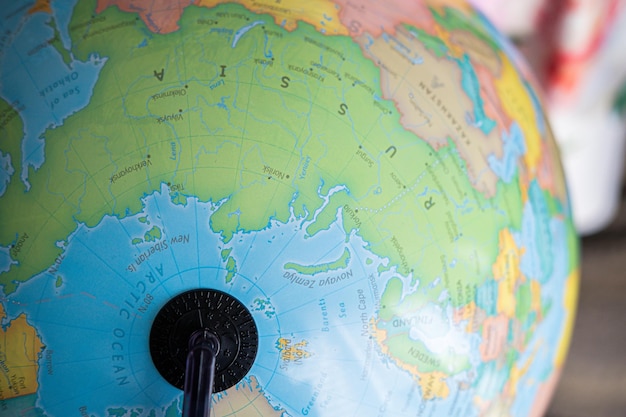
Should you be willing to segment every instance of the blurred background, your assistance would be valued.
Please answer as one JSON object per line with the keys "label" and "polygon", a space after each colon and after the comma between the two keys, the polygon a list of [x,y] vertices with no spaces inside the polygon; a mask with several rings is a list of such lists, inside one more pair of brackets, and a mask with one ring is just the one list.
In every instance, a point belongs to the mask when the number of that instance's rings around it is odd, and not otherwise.
{"label": "blurred background", "polygon": [[471,0],[502,31],[509,36],[522,52],[543,90],[547,113],[560,146],[577,228],[582,238],[582,273],[578,312],[570,351],[559,386],[546,417],[613,417],[626,416],[626,208],[624,163],[626,135],[626,0]]}

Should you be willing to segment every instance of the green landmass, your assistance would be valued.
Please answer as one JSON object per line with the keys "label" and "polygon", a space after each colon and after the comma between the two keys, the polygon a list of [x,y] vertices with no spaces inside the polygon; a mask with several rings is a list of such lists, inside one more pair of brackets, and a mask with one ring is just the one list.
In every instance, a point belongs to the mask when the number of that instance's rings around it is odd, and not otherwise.
{"label": "green landmass", "polygon": [[[9,248],[9,253],[13,261],[17,261],[18,265],[12,265],[9,271],[0,274],[0,284],[3,288],[5,294],[13,292],[17,286],[16,282],[24,281],[52,264],[61,251],[54,243],[43,239],[33,239],[38,233],[39,227],[49,219],[47,230],[56,232],[57,240],[63,240],[73,228],[69,224],[67,229],[61,229],[48,208],[44,196],[33,199],[30,192],[26,192],[26,185],[21,181],[20,176],[22,169],[22,156],[21,145],[24,134],[24,126],[18,110],[0,98],[0,150],[4,155],[9,154],[14,171],[4,193],[0,198],[0,245]],[[47,260],[45,264],[37,263],[37,257],[29,256],[31,254],[42,254]],[[20,250],[13,251],[13,247],[20,243]],[[29,173],[33,175],[35,171],[30,168]],[[60,233],[66,233],[64,238]]]}
{"label": "green landmass", "polygon": [[123,417],[128,411],[127,409],[122,407],[117,407],[119,408],[109,408],[107,409],[108,415],[110,417]]}
{"label": "green landmass", "polygon": [[160,228],[156,226],[153,226],[150,230],[145,233],[144,237],[144,241],[147,242],[154,242],[161,239],[162,235],[162,232]]}
{"label": "green landmass", "polygon": [[13,177],[11,181],[16,178],[18,183],[21,170],[22,157],[21,144],[24,134],[24,128],[22,120],[17,110],[6,101],[0,98],[0,136],[3,140],[0,140],[0,152],[11,155],[11,163],[14,169]]}
{"label": "green landmass", "polygon": [[226,248],[221,251],[221,257],[224,262],[226,262],[232,251],[232,248]]}
{"label": "green landmass", "polygon": [[381,321],[390,321],[396,314],[396,307],[400,304],[403,288],[403,282],[398,278],[393,278],[388,281],[380,301],[380,308],[378,316]]}
{"label": "green landmass", "polygon": [[133,245],[137,245],[143,243],[143,239],[139,238],[133,238],[131,242]]}
{"label": "green landmass", "polygon": [[180,404],[179,400],[174,400],[176,401],[172,402],[166,410],[164,417],[179,417],[181,413],[182,409],[182,404]]}
{"label": "green landmass", "polygon": [[284,265],[284,269],[289,270],[294,270],[300,274],[311,275],[327,272],[335,270],[347,268],[351,257],[350,251],[345,247],[343,254],[337,260],[330,262],[321,264],[311,265],[303,265],[291,262],[289,262]]}
{"label": "green landmass", "polygon": [[515,297],[516,302],[515,306],[516,310],[515,314],[517,319],[523,323],[528,315],[531,311],[532,296],[531,287],[531,283],[528,279],[523,284],[519,285],[516,290]]}
{"label": "green landmass", "polygon": [[62,286],[63,282],[63,280],[61,276],[57,276],[56,280],[55,281],[55,286],[56,288],[60,288]]}
{"label": "green landmass", "polygon": [[[88,106],[65,120],[63,125],[45,132],[46,161],[38,171],[30,173],[31,191],[23,194],[23,187],[11,186],[3,198],[13,204],[2,204],[3,220],[21,212],[20,220],[6,225],[0,232],[0,244],[12,243],[21,232],[38,238],[25,243],[18,263],[0,277],[7,293],[52,262],[60,251],[53,243],[68,236],[79,222],[94,228],[106,214],[122,218],[142,211],[141,198],[158,190],[161,183],[185,184],[185,195],[192,195],[203,201],[225,201],[212,216],[210,225],[227,243],[237,231],[263,230],[270,219],[286,222],[291,215],[290,202],[296,215],[310,219],[325,201],[316,192],[328,193],[335,184],[346,184],[353,196],[361,198],[371,194],[369,182],[377,181],[377,171],[359,161],[355,155],[360,143],[374,153],[389,146],[386,133],[397,129],[397,120],[380,120],[383,114],[374,104],[372,93],[317,70],[317,79],[298,70],[318,61],[323,52],[325,65],[370,80],[379,97],[377,68],[370,61],[346,60],[315,45],[302,42],[304,37],[315,39],[351,56],[361,56],[359,47],[346,37],[325,37],[304,23],[291,35],[267,18],[267,28],[285,35],[272,41],[273,56],[282,58],[271,65],[257,65],[254,59],[265,59],[263,28],[256,27],[238,40],[237,47],[232,49],[233,37],[208,33],[198,18],[216,19],[222,29],[236,31],[248,22],[216,15],[229,9],[235,15],[258,18],[239,6],[222,6],[209,10],[192,6],[186,8],[180,23],[184,30],[152,37],[144,48],[135,47],[145,39],[145,26],[135,15],[109,7],[94,20],[90,15],[95,6],[94,0],[77,3],[70,24],[74,58],[85,61],[94,55],[107,58]],[[321,218],[332,224],[338,208],[329,206]],[[180,150],[172,161],[171,144],[176,140]],[[144,164],[142,168],[120,176],[121,171]],[[309,157],[310,169],[303,175],[304,159]],[[337,164],[336,155],[345,155],[350,159]],[[339,115],[342,103],[347,105],[347,112]],[[173,94],[156,99],[157,94]],[[290,82],[283,88],[284,77]],[[184,74],[175,68],[185,68]]]}
{"label": "green landmass", "polygon": [[237,272],[237,267],[235,259],[231,256],[232,248],[226,248],[221,251],[221,255],[222,259],[226,264],[225,269],[226,267],[227,273],[225,279],[225,283],[230,283],[235,276]]}
{"label": "green landmass", "polygon": [[148,216],[142,216],[138,218],[138,221],[141,223],[145,223],[150,224],[149,219],[148,221]]}
{"label": "green landmass", "polygon": [[380,305],[380,309],[378,317],[382,324],[390,322],[395,318],[402,317],[409,317],[430,303],[436,300],[441,291],[441,288],[423,288],[420,283],[420,289],[406,294],[405,285],[400,278],[394,277],[389,280],[381,296]]}
{"label": "green landmass", "polygon": [[69,67],[73,61],[70,53],[64,46],[62,42],[58,28],[56,22],[54,18],[50,18],[50,19],[46,24],[53,29],[54,33],[53,38],[48,42],[61,56],[64,63]]}
{"label": "green landmass", "polygon": [[580,243],[577,232],[575,226],[573,222],[573,218],[570,217],[566,223],[567,244],[568,264],[568,271],[572,272],[579,269],[580,265]]}
{"label": "green landmass", "polygon": [[253,311],[260,311],[264,312],[264,313],[267,318],[271,318],[275,316],[275,310],[269,298],[267,299],[263,299],[257,298],[252,302],[256,306]]}
{"label": "green landmass", "polygon": [[[4,155],[10,155],[11,159],[11,163],[14,170],[9,182],[19,183],[22,163],[21,141],[24,135],[24,128],[22,120],[17,109],[0,97],[0,139],[0,153]],[[0,217],[0,226],[4,223]],[[22,190],[24,186],[22,183]]]}
{"label": "green landmass", "polygon": [[173,204],[182,205],[186,205],[187,203],[187,196],[179,192],[176,192],[171,194],[171,200]]}
{"label": "green landmass", "polygon": [[520,355],[518,351],[512,348],[509,348],[506,352],[505,356],[506,360],[506,364],[503,369],[512,369],[515,364],[517,361]]}
{"label": "green landmass", "polygon": [[377,271],[379,275],[390,270],[390,265],[385,265],[382,263],[380,263],[377,268]]}
{"label": "green landmass", "polygon": [[[54,243],[69,236],[78,222],[94,228],[106,214],[120,218],[142,212],[141,198],[159,190],[162,183],[185,184],[185,190],[176,192],[178,204],[186,204],[185,196],[193,196],[202,201],[222,202],[211,217],[210,226],[228,244],[236,232],[264,230],[271,220],[286,222],[294,215],[308,222],[307,233],[312,236],[334,225],[339,212],[347,237],[352,231],[360,235],[374,254],[390,261],[385,268],[421,281],[425,286],[442,275],[441,254],[455,254],[447,260],[447,285],[468,287],[463,293],[451,292],[451,303],[463,306],[489,274],[497,252],[498,230],[521,224],[521,193],[517,181],[499,185],[495,197],[488,200],[476,192],[469,181],[465,166],[452,143],[435,151],[427,143],[401,127],[399,113],[380,110],[373,97],[382,97],[379,70],[349,37],[323,35],[302,21],[292,34],[275,25],[269,16],[262,17],[266,23],[255,26],[234,42],[234,33],[259,17],[236,5],[223,5],[210,9],[188,6],[179,23],[183,30],[151,37],[143,48],[135,47],[145,39],[146,28],[136,15],[109,7],[91,22],[95,0],[77,2],[70,25],[74,58],[85,61],[94,55],[107,58],[88,106],[66,119],[61,126],[45,131],[45,164],[29,174],[31,189],[26,194],[20,181],[12,181],[0,201],[0,244],[7,246],[24,234],[38,237],[26,239],[10,270],[0,275],[6,293],[51,264],[61,251]],[[12,155],[18,155],[22,128],[14,127],[8,141]],[[267,58],[265,29],[284,35],[271,38],[271,59]],[[232,33],[206,31],[201,19],[218,21],[215,27]],[[311,64],[319,62],[322,54],[324,65],[340,74],[336,77]],[[232,279],[237,267],[227,258],[228,277]],[[330,49],[303,40],[313,39]],[[363,84],[351,81],[348,76],[363,80]],[[395,178],[407,186],[399,189]],[[341,51],[348,59],[329,50]],[[397,149],[391,158],[389,148]]]}
{"label": "green landmass", "polygon": [[237,268],[235,259],[233,257],[229,257],[227,260],[226,265],[227,274],[225,280],[226,283],[230,283],[235,276],[237,272]]}

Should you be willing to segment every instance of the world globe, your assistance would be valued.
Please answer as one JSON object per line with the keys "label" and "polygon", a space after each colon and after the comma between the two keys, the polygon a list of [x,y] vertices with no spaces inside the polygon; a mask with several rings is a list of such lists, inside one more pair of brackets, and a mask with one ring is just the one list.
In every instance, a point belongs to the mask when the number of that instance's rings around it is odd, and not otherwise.
{"label": "world globe", "polygon": [[216,360],[212,416],[540,416],[545,411],[564,364],[574,319],[579,271],[578,244],[557,151],[532,77],[508,42],[480,14],[462,1],[273,0],[176,2],[137,0],[36,1],[2,3],[0,48],[0,413],[4,416],[77,416],[128,417],[179,416],[183,406],[180,366],[188,348],[172,340],[189,336],[183,321],[213,331],[220,347]]}

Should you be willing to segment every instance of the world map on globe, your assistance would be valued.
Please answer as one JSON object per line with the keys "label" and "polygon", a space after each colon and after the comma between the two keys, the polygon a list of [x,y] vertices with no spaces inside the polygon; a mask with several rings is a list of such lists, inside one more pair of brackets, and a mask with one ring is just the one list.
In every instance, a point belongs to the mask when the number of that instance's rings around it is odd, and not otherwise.
{"label": "world map on globe", "polygon": [[539,416],[545,410],[562,368],[570,338],[578,289],[578,244],[557,151],[530,76],[512,48],[482,16],[462,1],[253,0],[249,1],[41,0],[3,3],[0,24],[0,409],[2,416],[179,416],[183,393],[158,375],[147,347],[151,325],[159,309],[175,295],[196,288],[211,288],[233,295],[251,312],[259,334],[258,356],[248,374],[236,385],[213,396],[213,416]]}

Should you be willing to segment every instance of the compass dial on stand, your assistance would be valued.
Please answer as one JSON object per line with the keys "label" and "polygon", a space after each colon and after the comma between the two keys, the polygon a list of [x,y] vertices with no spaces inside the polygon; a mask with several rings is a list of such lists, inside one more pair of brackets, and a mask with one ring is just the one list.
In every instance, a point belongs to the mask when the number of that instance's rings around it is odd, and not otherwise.
{"label": "compass dial on stand", "polygon": [[158,371],[169,383],[182,390],[185,382],[185,371],[190,339],[195,332],[205,329],[217,337],[219,348],[216,355],[214,393],[223,391],[235,385],[246,375],[252,366],[257,352],[258,342],[257,328],[248,309],[235,298],[220,291],[205,289],[198,289],[185,292],[174,297],[161,308],[153,322],[150,334],[150,353]]}

